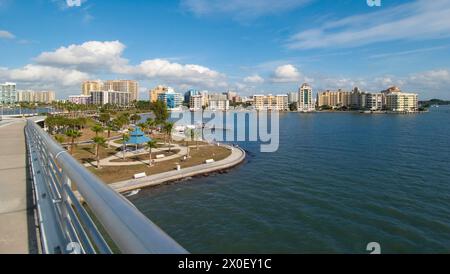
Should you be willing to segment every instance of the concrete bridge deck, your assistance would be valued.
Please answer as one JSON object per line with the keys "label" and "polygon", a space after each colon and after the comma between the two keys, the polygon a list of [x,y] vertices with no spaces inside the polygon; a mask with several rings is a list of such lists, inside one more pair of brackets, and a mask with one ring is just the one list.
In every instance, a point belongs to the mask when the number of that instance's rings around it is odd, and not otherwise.
{"label": "concrete bridge deck", "polygon": [[17,120],[1,121],[0,126],[0,254],[17,254],[38,253],[37,243],[36,226],[34,216],[34,211],[31,182],[29,179],[26,155],[26,147],[24,129],[26,122],[22,118]]}

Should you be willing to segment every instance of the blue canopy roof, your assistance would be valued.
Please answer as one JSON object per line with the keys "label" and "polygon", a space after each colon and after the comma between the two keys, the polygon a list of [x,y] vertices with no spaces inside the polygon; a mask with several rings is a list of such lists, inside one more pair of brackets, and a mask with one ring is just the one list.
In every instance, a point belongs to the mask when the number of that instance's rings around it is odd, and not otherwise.
{"label": "blue canopy roof", "polygon": [[125,143],[128,145],[134,145],[146,143],[149,141],[153,140],[145,135],[139,127],[137,127],[130,133],[130,137],[129,140]]}

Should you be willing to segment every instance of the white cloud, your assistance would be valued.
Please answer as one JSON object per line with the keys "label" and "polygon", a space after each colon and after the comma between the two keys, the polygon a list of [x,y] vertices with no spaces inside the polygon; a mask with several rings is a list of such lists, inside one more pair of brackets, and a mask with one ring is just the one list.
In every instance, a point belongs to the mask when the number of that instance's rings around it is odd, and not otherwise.
{"label": "white cloud", "polygon": [[16,81],[21,84],[37,88],[44,86],[62,87],[66,90],[70,89],[71,93],[78,93],[81,81],[93,78],[101,78],[105,75],[111,75],[107,77],[125,78],[162,83],[177,87],[186,86],[200,88],[226,88],[228,84],[226,75],[207,67],[195,64],[182,64],[163,59],[155,59],[145,60],[136,65],[130,64],[129,60],[122,56],[126,46],[118,41],[90,41],[77,45],[71,45],[59,48],[54,51],[44,52],[35,58],[35,64],[29,64],[21,68],[0,70],[0,81]]}
{"label": "white cloud", "polygon": [[39,55],[35,60],[38,64],[50,66],[62,67],[66,67],[83,70],[102,70],[119,71],[123,69],[122,67],[127,65],[128,61],[121,56],[125,48],[125,45],[118,41],[108,41],[104,42],[96,41],[90,41],[79,45],[71,45],[67,47],[62,47],[52,52],[45,52]]}
{"label": "white cloud", "polygon": [[35,65],[30,64],[18,69],[8,69],[4,68],[0,69],[0,79],[6,79],[10,81],[16,81],[22,84],[26,84],[43,85],[48,86],[49,84],[53,84],[58,87],[62,86],[66,86],[80,85],[82,81],[89,79],[89,74],[81,72],[76,70],[51,67],[47,66]]}
{"label": "white cloud", "polygon": [[182,0],[181,6],[191,12],[198,16],[205,16],[221,14],[231,15],[232,18],[240,20],[245,19],[253,19],[261,16],[277,14],[297,8],[310,2],[313,0],[275,0],[277,1],[269,0],[230,0],[226,1],[218,0]]}
{"label": "white cloud", "polygon": [[0,30],[0,39],[13,39],[15,38],[15,34],[14,36],[11,32],[4,30]]}
{"label": "white cloud", "polygon": [[417,0],[416,2],[403,4],[395,7],[379,9],[374,12],[368,14],[352,16],[337,20],[331,21],[329,20],[320,27],[302,31],[291,37],[287,43],[287,47],[293,49],[305,49],[335,47],[355,47],[380,42],[403,40],[420,40],[450,37],[450,6],[447,0]]}
{"label": "white cloud", "polygon": [[273,83],[295,83],[300,81],[302,77],[302,75],[295,66],[294,66],[290,64],[285,64],[287,65],[278,66],[275,70],[271,79]]}
{"label": "white cloud", "polygon": [[188,84],[198,86],[211,88],[212,87],[226,87],[227,85],[225,80],[226,76],[214,70],[203,66],[192,64],[181,64],[162,59],[153,59],[151,60],[146,60],[142,62],[137,66],[132,67],[128,67],[128,71],[126,73],[133,75],[140,78],[149,79],[163,79],[172,83],[181,84]]}
{"label": "white cloud", "polygon": [[254,74],[250,76],[244,78],[244,82],[247,83],[256,84],[260,84],[264,83],[264,79],[260,76],[258,74]]}

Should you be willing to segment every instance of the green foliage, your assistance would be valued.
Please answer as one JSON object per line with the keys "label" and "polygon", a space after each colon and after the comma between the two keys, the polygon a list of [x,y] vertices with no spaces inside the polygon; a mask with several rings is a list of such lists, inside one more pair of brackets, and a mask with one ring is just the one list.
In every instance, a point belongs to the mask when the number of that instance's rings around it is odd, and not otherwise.
{"label": "green foliage", "polygon": [[292,102],[294,103],[289,104],[289,107],[290,111],[297,111],[298,109],[297,102]]}
{"label": "green foliage", "polygon": [[98,137],[98,134],[104,131],[104,128],[99,124],[95,124],[95,125],[91,127],[91,130],[96,133],[96,137]]}
{"label": "green foliage", "polygon": [[164,102],[158,100],[158,101],[155,102],[151,104],[151,109],[155,116],[155,121],[157,125],[160,125],[165,123],[169,117],[169,112],[167,106]]}

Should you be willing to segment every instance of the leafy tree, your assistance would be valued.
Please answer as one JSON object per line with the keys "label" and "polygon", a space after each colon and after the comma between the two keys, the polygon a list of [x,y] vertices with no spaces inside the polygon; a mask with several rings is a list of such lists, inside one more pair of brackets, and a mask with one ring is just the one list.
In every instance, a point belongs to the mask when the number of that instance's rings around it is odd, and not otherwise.
{"label": "leafy tree", "polygon": [[133,123],[134,124],[135,124],[141,120],[141,116],[137,114],[132,114],[134,115],[131,115],[130,119]]}
{"label": "leafy tree", "polygon": [[148,127],[148,128],[150,131],[150,133],[152,133],[154,128],[156,125],[156,123],[154,119],[150,118],[149,117],[146,121],[146,123]]}
{"label": "leafy tree", "polygon": [[103,113],[101,113],[99,117],[99,121],[101,121],[103,125],[106,125],[109,121],[110,123],[111,115],[107,112]]}
{"label": "leafy tree", "polygon": [[289,104],[289,107],[290,111],[297,111],[298,109],[297,102],[292,102],[294,103]]}
{"label": "leafy tree", "polygon": [[161,125],[165,123],[169,117],[169,112],[166,104],[162,101],[159,100],[151,104],[151,109],[155,116],[155,121],[157,125]]}
{"label": "leafy tree", "polygon": [[104,128],[99,124],[95,124],[95,125],[91,127],[91,129],[94,133],[95,131],[96,137],[98,137],[99,133],[100,133],[104,131]]}

